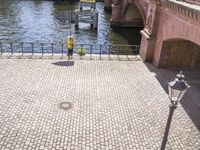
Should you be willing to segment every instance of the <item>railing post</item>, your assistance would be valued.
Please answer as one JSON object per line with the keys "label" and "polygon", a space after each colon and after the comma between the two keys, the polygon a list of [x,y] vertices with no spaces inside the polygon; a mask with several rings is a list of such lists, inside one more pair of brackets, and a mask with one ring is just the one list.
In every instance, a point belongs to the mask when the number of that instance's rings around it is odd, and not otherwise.
{"label": "railing post", "polygon": [[10,43],[11,48],[11,52],[13,56],[13,43]]}
{"label": "railing post", "polygon": [[92,45],[90,45],[90,59],[92,59]]}
{"label": "railing post", "polygon": [[139,53],[140,46],[136,46],[137,48],[137,56]]}
{"label": "railing post", "polygon": [[102,45],[100,45],[100,54],[99,52],[100,56],[100,61],[101,59],[102,47]]}
{"label": "railing post", "polygon": [[63,58],[64,48],[64,44],[62,44],[62,56]]}
{"label": "railing post", "polygon": [[34,55],[33,44],[32,42],[31,45],[32,55]]}
{"label": "railing post", "polygon": [[24,50],[23,45],[25,44],[21,43],[21,44],[22,56],[24,54]]}
{"label": "railing post", "polygon": [[137,52],[137,47],[135,45],[133,48],[133,54],[136,58],[137,54],[136,56]]}
{"label": "railing post", "polygon": [[2,56],[3,52],[2,43],[0,43],[1,54]]}
{"label": "railing post", "polygon": [[[83,44],[81,44],[81,54],[83,51]],[[81,61],[82,59],[82,53],[81,55]]]}
{"label": "railing post", "polygon": [[136,55],[136,46],[134,46],[133,49],[133,55]]}
{"label": "railing post", "polygon": [[108,49],[109,61],[110,59],[110,54],[111,46],[110,44]]}
{"label": "railing post", "polygon": [[41,43],[42,47],[42,57],[44,53],[44,51],[43,47],[44,43]]}
{"label": "railing post", "polygon": [[51,44],[52,48],[52,57],[54,53],[53,46],[54,44],[53,43]]}
{"label": "railing post", "polygon": [[139,50],[140,46],[135,46],[136,48],[136,55],[135,53],[136,57],[137,58],[138,58],[137,55],[139,54]]}
{"label": "railing post", "polygon": [[128,54],[131,48],[132,47],[127,46],[128,50],[127,51],[127,57],[128,59]]}
{"label": "railing post", "polygon": [[135,55],[136,47],[134,46],[133,45],[132,50],[133,55]]}
{"label": "railing post", "polygon": [[119,60],[119,51],[120,47],[119,49],[120,46],[118,44],[117,48],[118,46],[117,50],[117,54]]}

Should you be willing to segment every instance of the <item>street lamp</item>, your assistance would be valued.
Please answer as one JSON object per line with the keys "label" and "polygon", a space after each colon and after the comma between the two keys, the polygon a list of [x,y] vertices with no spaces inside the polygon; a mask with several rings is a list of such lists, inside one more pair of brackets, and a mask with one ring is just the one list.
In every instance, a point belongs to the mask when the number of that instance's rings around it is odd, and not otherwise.
{"label": "street lamp", "polygon": [[180,71],[180,74],[177,74],[175,79],[171,81],[168,83],[169,97],[171,101],[170,109],[168,118],[164,134],[161,147],[161,150],[165,150],[166,145],[167,143],[169,131],[172,119],[172,118],[174,111],[177,107],[178,103],[182,98],[186,92],[189,87],[190,87],[186,82],[184,79],[184,74],[183,76],[182,71]]}
{"label": "street lamp", "polygon": [[186,82],[184,79],[184,74],[183,76],[182,71],[180,71],[180,74],[177,74],[175,79],[171,81],[168,83],[169,97],[171,101],[172,105],[171,103],[170,107],[175,108],[176,108],[178,103],[182,98],[186,92],[189,87],[190,87]]}

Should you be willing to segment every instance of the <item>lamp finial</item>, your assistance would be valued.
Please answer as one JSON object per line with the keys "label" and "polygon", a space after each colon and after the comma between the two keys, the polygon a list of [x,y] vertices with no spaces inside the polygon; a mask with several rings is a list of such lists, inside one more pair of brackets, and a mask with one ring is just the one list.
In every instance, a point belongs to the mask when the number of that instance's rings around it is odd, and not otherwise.
{"label": "lamp finial", "polygon": [[179,74],[177,74],[178,79],[181,80],[185,77],[184,76],[182,71],[181,69]]}

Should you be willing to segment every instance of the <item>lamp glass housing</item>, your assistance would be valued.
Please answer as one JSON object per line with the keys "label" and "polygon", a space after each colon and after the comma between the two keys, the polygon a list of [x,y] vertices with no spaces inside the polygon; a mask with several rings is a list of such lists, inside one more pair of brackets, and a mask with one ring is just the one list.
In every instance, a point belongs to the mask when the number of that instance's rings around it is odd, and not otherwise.
{"label": "lamp glass housing", "polygon": [[183,76],[181,71],[180,75],[179,73],[176,78],[170,82],[168,83],[169,97],[172,103],[176,105],[177,105],[177,104],[182,98],[186,92],[189,87],[190,87],[183,78],[184,78],[184,74]]}

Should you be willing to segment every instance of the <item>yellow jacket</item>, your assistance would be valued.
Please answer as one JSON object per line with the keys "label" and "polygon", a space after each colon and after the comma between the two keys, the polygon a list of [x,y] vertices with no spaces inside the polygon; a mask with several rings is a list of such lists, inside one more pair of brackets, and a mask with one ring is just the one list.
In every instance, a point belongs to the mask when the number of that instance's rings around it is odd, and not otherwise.
{"label": "yellow jacket", "polygon": [[68,36],[67,47],[67,49],[73,49],[74,45],[73,38],[73,36]]}

